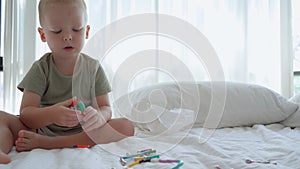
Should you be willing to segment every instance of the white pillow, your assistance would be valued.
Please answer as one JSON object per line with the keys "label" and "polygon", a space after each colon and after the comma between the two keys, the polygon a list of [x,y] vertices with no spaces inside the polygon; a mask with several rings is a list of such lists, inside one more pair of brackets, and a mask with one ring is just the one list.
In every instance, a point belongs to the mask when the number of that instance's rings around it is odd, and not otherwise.
{"label": "white pillow", "polygon": [[300,127],[300,94],[298,94],[294,96],[289,99],[289,101],[294,102],[292,103],[298,104],[298,108],[296,112],[289,116],[288,118],[281,122],[283,125],[291,127]]}
{"label": "white pillow", "polygon": [[169,110],[159,106],[155,105],[151,105],[151,107],[149,107],[147,111],[143,112],[144,113],[135,111],[137,109],[133,109],[132,116],[133,120],[135,123],[136,127],[143,131],[145,131],[151,134],[157,135],[158,134],[170,134],[174,133],[178,131],[184,131],[192,128],[193,125],[195,120],[195,112],[191,110],[183,109],[175,109]]}
{"label": "white pillow", "polygon": [[[116,100],[113,107],[114,113],[119,114],[135,121],[136,111],[142,114],[149,111],[149,105],[155,105],[168,110],[177,109],[187,109],[196,112],[197,116],[195,120],[195,127],[217,128],[243,126],[251,126],[255,124],[267,124],[279,122],[284,120],[297,110],[298,106],[294,103],[289,101],[277,93],[265,87],[257,85],[231,82],[181,82],[179,83],[164,83],[146,87],[137,90],[123,96]],[[146,117],[150,120],[141,122],[146,123],[151,122],[159,116],[154,116],[152,117]],[[141,124],[140,122],[136,122],[137,125]],[[135,115],[131,113],[135,111]]]}

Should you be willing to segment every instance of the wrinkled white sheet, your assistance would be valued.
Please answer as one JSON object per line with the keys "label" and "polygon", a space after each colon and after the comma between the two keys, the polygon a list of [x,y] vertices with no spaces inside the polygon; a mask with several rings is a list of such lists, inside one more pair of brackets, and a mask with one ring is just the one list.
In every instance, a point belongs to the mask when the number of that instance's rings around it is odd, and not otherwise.
{"label": "wrinkled white sheet", "polygon": [[[14,150],[9,154],[13,161],[7,165],[0,165],[0,169],[97,169],[109,169],[113,168],[120,169],[124,168],[119,162],[119,156],[124,156],[127,152],[134,153],[139,150],[150,148],[156,149],[159,154],[161,159],[175,159],[184,160],[184,165],[180,168],[189,169],[194,169],[205,168],[212,169],[218,166],[223,169],[258,168],[294,168],[300,168],[300,128],[292,129],[279,124],[265,125],[256,125],[252,127],[241,127],[217,129],[207,141],[201,143],[199,138],[201,131],[212,131],[206,129],[198,128],[194,128],[187,134],[183,131],[172,134],[168,133],[167,135],[155,136],[148,135],[146,132],[138,131],[134,137],[131,137],[118,142],[102,145],[97,145],[90,149],[62,149],[48,150],[36,149],[30,152],[26,152],[18,153]],[[132,167],[137,169],[148,168],[172,168],[173,164],[145,163]],[[246,159],[261,161],[265,161],[269,160],[273,163],[277,162],[277,165],[256,163],[248,164],[244,163]]]}

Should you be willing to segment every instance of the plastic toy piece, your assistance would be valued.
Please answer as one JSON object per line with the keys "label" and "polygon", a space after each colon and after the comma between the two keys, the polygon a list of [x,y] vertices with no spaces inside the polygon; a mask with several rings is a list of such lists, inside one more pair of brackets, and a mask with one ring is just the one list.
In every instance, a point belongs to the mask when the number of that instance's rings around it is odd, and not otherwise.
{"label": "plastic toy piece", "polygon": [[83,102],[79,100],[76,100],[74,99],[71,104],[70,107],[74,110],[81,110],[79,111],[83,113],[85,109],[85,106]]}
{"label": "plastic toy piece", "polygon": [[140,153],[127,156],[121,157],[125,160],[126,159],[128,159],[140,156],[148,155],[154,153],[156,153],[156,150],[150,150],[148,151],[142,152]]}
{"label": "plastic toy piece", "polygon": [[178,159],[178,164],[174,167],[171,169],[177,169],[184,165],[183,161],[179,160]]}
{"label": "plastic toy piece", "polygon": [[148,159],[146,158],[142,160],[136,160],[128,165],[129,166],[125,167],[125,169],[129,169],[134,166],[139,164],[148,162],[157,163],[176,163],[178,164],[170,169],[177,169],[184,165],[183,161],[179,160],[161,160],[156,158]]}
{"label": "plastic toy piece", "polygon": [[247,160],[246,158],[245,163],[249,164],[256,163],[266,164],[270,164],[277,165],[277,163],[275,162],[271,162],[270,160],[266,161],[256,161],[248,159]]}
{"label": "plastic toy piece", "polygon": [[128,163],[121,157],[120,158],[120,162],[122,166],[124,166]]}
{"label": "plastic toy piece", "polygon": [[[82,114],[84,112],[85,108],[85,106],[83,102],[79,100],[75,99],[73,99],[71,104],[70,107],[70,108],[74,110],[79,110]],[[85,121],[81,121],[79,122],[81,126],[85,124]]]}
{"label": "plastic toy piece", "polygon": [[140,160],[138,161],[143,160],[150,160],[156,158],[160,158],[160,156],[158,155],[152,155],[154,156],[149,156],[139,157],[135,157],[134,159],[135,161]]}
{"label": "plastic toy piece", "polygon": [[73,148],[91,148],[93,146],[89,145],[74,145]]}
{"label": "plastic toy piece", "polygon": [[84,112],[85,108],[85,107],[84,103],[80,101],[81,102],[77,102],[76,108],[82,112]]}
{"label": "plastic toy piece", "polygon": [[[178,164],[170,169],[178,169],[185,164],[184,163],[184,162],[180,160],[173,160],[165,159],[167,160],[160,159],[160,156],[158,155],[153,154],[156,153],[156,150],[150,149],[145,149],[147,150],[138,151],[137,154],[129,155],[131,154],[126,154],[127,156],[120,157],[120,162],[124,167],[125,165],[125,169],[130,169],[134,166],[143,163],[151,162],[152,163],[176,163]],[[126,159],[132,159],[135,160],[127,165],[127,163]]]}
{"label": "plastic toy piece", "polygon": [[223,169],[218,165],[217,165],[213,168],[216,169]]}

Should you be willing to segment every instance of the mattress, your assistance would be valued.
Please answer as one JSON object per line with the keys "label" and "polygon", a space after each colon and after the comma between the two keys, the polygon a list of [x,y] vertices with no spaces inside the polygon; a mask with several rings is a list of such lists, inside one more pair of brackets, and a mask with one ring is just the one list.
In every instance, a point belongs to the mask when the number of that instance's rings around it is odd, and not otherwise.
{"label": "mattress", "polygon": [[[75,149],[71,148],[47,150],[40,149],[36,149],[29,152],[16,152],[14,148],[9,154],[12,159],[11,163],[7,165],[0,165],[1,169],[61,169],[98,169],[102,168],[109,169],[113,168],[118,169],[124,168],[120,162],[120,158],[129,154],[136,154],[139,150],[151,149],[155,150],[160,159],[167,159],[180,160],[184,163],[181,168],[193,169],[206,168],[210,169],[215,168],[227,169],[234,168],[292,168],[299,168],[300,164],[300,129],[287,127],[280,124],[273,124],[269,125],[255,125],[252,127],[237,127],[212,130],[197,127],[189,130],[155,136],[150,133],[137,129],[135,136],[130,137],[117,142],[95,146],[89,149]],[[144,163],[131,167],[136,169],[147,168],[152,169],[163,168],[169,169],[177,165],[174,163]],[[203,137],[204,132],[212,132],[213,134],[209,137]],[[251,159],[251,163],[247,162]]]}
{"label": "mattress", "polygon": [[[0,165],[0,169],[118,169],[129,168],[140,169],[144,168],[155,169],[176,169],[178,164],[184,164],[179,168],[188,169],[245,169],[262,168],[291,169],[300,168],[300,94],[288,99],[273,91],[262,86],[227,82],[223,83],[218,82],[214,83],[200,82],[199,83],[161,84],[140,89],[127,94],[114,101],[113,108],[115,115],[124,116],[134,122],[136,128],[134,136],[115,142],[93,146],[92,148],[70,148],[46,150],[42,149],[36,149],[26,152],[16,152],[14,148],[9,154],[13,162],[6,165]],[[124,166],[120,162],[120,158],[131,157],[149,149],[156,152],[146,156],[153,156],[161,162],[153,162],[135,163],[134,158],[126,158]]]}

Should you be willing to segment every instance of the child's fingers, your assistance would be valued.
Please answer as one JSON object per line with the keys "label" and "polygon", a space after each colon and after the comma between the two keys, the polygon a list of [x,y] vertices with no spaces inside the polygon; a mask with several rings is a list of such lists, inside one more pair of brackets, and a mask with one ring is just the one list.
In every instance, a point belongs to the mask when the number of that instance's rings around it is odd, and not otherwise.
{"label": "child's fingers", "polygon": [[74,98],[69,98],[71,99],[66,100],[63,102],[62,103],[63,106],[68,107],[72,104]]}
{"label": "child's fingers", "polygon": [[98,112],[93,108],[89,106],[89,107],[86,108],[84,112],[84,116],[83,120],[86,121],[87,121],[94,116],[97,115]]}
{"label": "child's fingers", "polygon": [[58,125],[63,126],[69,127],[73,127],[77,125],[79,124],[77,123],[79,123],[77,119],[73,120],[75,119],[72,120],[72,119],[68,120],[63,120],[57,123]]}
{"label": "child's fingers", "polygon": [[73,122],[70,121],[66,122],[67,123],[63,126],[69,127],[73,127],[78,125],[80,123],[77,121],[71,121]]}
{"label": "child's fingers", "polygon": [[83,125],[83,127],[85,130],[89,128],[95,124],[99,123],[98,122],[98,118],[99,118],[97,114],[90,113],[86,115],[85,115],[82,120],[83,121],[86,123]]}
{"label": "child's fingers", "polygon": [[93,107],[89,106],[84,110],[83,114],[84,113],[86,115],[92,113],[96,111]]}
{"label": "child's fingers", "polygon": [[98,111],[93,108],[93,107],[90,106],[86,108],[84,112],[84,117],[83,115],[82,121],[85,122],[82,126],[82,127],[86,133],[87,132],[88,132],[96,128],[98,128],[102,126],[104,122],[104,120],[102,116]]}
{"label": "child's fingers", "polygon": [[62,117],[61,115],[61,123],[65,124],[63,125],[66,126],[74,126],[78,124],[79,122],[81,117],[78,115],[80,111],[72,110],[69,109],[65,111],[69,111]]}
{"label": "child's fingers", "polygon": [[88,113],[86,114],[85,114],[82,120],[88,122],[86,121],[90,121],[90,119],[91,119],[95,116],[97,115],[93,113]]}
{"label": "child's fingers", "polygon": [[88,132],[96,128],[100,127],[99,123],[98,125],[98,120],[96,118],[92,118],[88,123],[86,123],[82,126],[84,130],[84,131]]}
{"label": "child's fingers", "polygon": [[85,115],[79,110],[75,110],[75,113],[78,118],[83,118]]}
{"label": "child's fingers", "polygon": [[79,122],[83,122],[84,120],[83,119],[85,116],[81,111],[77,110],[76,112],[77,118]]}
{"label": "child's fingers", "polygon": [[77,120],[78,119],[78,115],[76,114],[79,114],[78,111],[74,110],[76,111],[69,109],[65,110],[67,111],[65,115],[65,119],[68,120]]}

